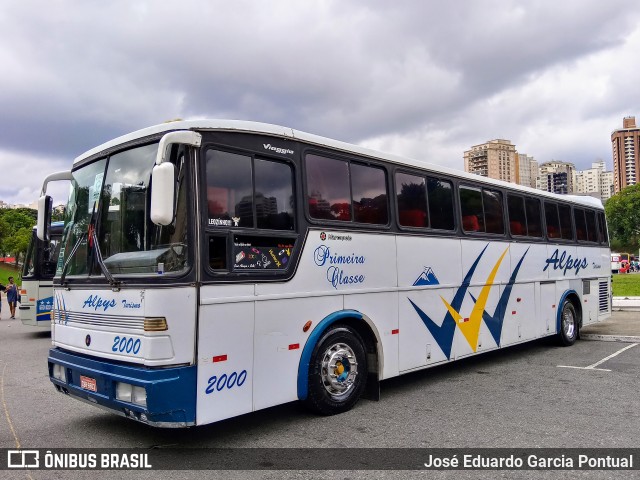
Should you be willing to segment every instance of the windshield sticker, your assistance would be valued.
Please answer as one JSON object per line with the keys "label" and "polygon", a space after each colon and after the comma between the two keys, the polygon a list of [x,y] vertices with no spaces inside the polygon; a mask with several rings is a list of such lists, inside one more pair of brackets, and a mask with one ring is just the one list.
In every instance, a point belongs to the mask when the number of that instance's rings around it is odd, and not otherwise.
{"label": "windshield sticker", "polygon": [[94,205],[98,206],[97,205],[100,195],[102,187],[104,175],[104,172],[95,175],[93,186],[89,186],[89,192],[88,213],[93,213]]}
{"label": "windshield sticker", "polygon": [[234,268],[239,269],[262,269],[275,270],[286,269],[290,259],[294,246],[290,239],[283,239],[259,237],[239,236],[234,237]]}
{"label": "windshield sticker", "polygon": [[239,227],[240,217],[231,217],[231,219],[227,219],[209,218],[208,223],[209,226],[221,226],[230,227],[232,226]]}

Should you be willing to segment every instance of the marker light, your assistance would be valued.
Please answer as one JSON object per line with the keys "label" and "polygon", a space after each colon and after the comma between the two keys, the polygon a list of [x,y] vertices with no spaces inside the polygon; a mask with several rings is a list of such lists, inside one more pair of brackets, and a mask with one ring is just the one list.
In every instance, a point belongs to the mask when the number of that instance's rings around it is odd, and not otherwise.
{"label": "marker light", "polygon": [[144,331],[164,331],[168,330],[167,321],[166,323],[166,318],[162,317],[152,317],[144,319]]}

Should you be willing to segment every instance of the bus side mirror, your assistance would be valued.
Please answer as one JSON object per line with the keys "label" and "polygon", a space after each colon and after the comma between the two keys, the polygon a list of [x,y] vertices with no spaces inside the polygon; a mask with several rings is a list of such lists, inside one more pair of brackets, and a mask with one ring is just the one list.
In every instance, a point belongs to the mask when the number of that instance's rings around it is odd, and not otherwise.
{"label": "bus side mirror", "polygon": [[184,144],[199,147],[201,143],[202,136],[197,132],[186,130],[181,130],[167,133],[160,139],[156,159],[156,164],[152,170],[151,193],[150,218],[153,223],[157,225],[169,225],[173,220],[175,213],[175,167],[168,159],[171,148],[173,144]]}
{"label": "bus side mirror", "polygon": [[43,241],[49,241],[49,228],[51,224],[52,208],[52,196],[44,195],[38,199],[38,212],[36,232],[39,239]]}
{"label": "bus side mirror", "polygon": [[174,213],[175,179],[175,168],[173,163],[165,162],[159,165],[155,165],[152,171],[152,183],[150,217],[153,223],[159,225],[168,225],[173,221]]}

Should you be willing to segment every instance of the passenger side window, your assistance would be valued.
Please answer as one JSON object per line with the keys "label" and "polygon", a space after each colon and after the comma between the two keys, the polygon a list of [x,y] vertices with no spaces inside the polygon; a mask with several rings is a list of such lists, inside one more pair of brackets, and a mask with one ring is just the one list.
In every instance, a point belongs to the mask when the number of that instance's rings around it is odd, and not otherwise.
{"label": "passenger side window", "polygon": [[587,234],[589,242],[598,242],[598,234],[596,224],[596,216],[594,210],[585,210],[585,216],[587,228]]}
{"label": "passenger side window", "polygon": [[524,204],[524,198],[519,196],[512,195],[508,195],[507,199],[510,231],[513,236],[527,236],[526,219]]}
{"label": "passenger side window", "polygon": [[430,228],[445,230],[455,230],[455,219],[453,203],[453,186],[451,182],[441,179],[427,177],[427,183],[429,212],[431,221]]}
{"label": "passenger side window", "polygon": [[307,199],[309,214],[312,218],[383,225],[387,225],[389,220],[388,201],[385,170],[381,168],[321,156],[313,154],[307,154],[305,160],[308,192]]}
{"label": "passenger side window", "polygon": [[531,198],[526,198],[525,200],[527,224],[527,232],[530,237],[542,237],[542,221],[540,203],[539,199]]}
{"label": "passenger side window", "polygon": [[578,241],[588,241],[587,229],[585,219],[585,213],[583,209],[574,208],[574,218],[576,230],[576,236]]}
{"label": "passenger side window", "polygon": [[484,215],[482,201],[482,194],[480,189],[467,187],[460,187],[459,191],[460,203],[461,207],[462,225],[463,231],[468,232],[485,232]]}
{"label": "passenger side window", "polygon": [[573,231],[571,219],[571,206],[563,204],[559,204],[558,207],[559,218],[560,222],[562,239],[567,240],[573,240]]}
{"label": "passenger side window", "polygon": [[425,178],[403,173],[396,173],[395,179],[397,196],[398,214],[398,220],[400,225],[410,227],[428,227],[428,221]]}
{"label": "passenger side window", "polygon": [[471,187],[461,186],[459,192],[462,220],[462,227],[465,232],[481,232],[497,234],[504,234],[502,195],[499,191]]}
{"label": "passenger side window", "polygon": [[549,239],[554,239],[561,238],[560,222],[558,217],[558,213],[557,204],[551,203],[545,201],[544,205],[545,209],[545,217],[546,223],[547,235]]}

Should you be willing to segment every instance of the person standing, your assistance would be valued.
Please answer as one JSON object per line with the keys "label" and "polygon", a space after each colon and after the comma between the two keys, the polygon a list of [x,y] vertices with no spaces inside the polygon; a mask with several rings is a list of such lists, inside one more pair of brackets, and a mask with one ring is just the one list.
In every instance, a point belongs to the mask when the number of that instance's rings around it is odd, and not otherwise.
{"label": "person standing", "polygon": [[14,282],[13,277],[8,277],[9,283],[6,287],[7,302],[8,302],[10,310],[10,318],[15,320],[15,315],[16,305],[18,301],[18,295],[19,297],[17,286]]}
{"label": "person standing", "polygon": [[[0,293],[5,291],[6,290],[4,286],[5,285],[0,284]],[[0,295],[0,317],[1,319],[2,302],[1,297],[1,293]]]}

